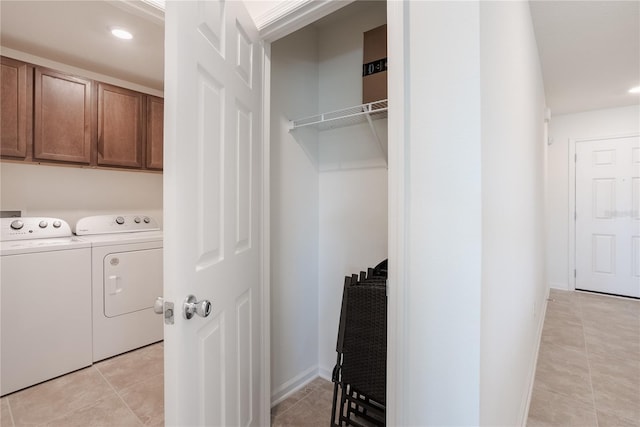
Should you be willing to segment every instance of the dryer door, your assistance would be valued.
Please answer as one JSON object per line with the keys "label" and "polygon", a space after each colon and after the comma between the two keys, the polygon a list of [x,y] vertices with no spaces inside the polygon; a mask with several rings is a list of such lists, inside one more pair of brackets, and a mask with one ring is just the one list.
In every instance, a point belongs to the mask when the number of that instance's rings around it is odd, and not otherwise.
{"label": "dryer door", "polygon": [[162,247],[144,250],[121,252],[108,254],[104,259],[103,278],[104,306],[104,316],[109,317],[114,317],[146,309],[152,309],[157,296],[162,294],[163,284],[162,269]]}

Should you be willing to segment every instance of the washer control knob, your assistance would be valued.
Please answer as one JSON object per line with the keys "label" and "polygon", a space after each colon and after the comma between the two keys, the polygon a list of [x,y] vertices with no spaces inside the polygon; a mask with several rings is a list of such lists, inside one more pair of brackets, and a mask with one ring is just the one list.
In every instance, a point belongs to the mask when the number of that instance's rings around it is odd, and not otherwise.
{"label": "washer control knob", "polygon": [[61,221],[57,220],[53,222],[53,227],[56,228],[60,228],[62,225]]}
{"label": "washer control knob", "polygon": [[15,230],[19,230],[23,228],[24,224],[23,221],[19,220],[13,220],[10,225],[11,229]]}
{"label": "washer control knob", "polygon": [[43,220],[39,222],[39,227],[44,229],[45,228],[48,226],[48,222]]}
{"label": "washer control knob", "polygon": [[120,225],[124,224],[125,220],[122,216],[118,216],[115,221],[116,221],[116,223]]}
{"label": "washer control knob", "polygon": [[149,217],[144,217],[144,223],[148,223],[147,224],[151,222],[149,221],[151,221]]}
{"label": "washer control knob", "polygon": [[140,217],[135,217],[134,220],[135,223],[138,224],[142,221],[141,220]]}

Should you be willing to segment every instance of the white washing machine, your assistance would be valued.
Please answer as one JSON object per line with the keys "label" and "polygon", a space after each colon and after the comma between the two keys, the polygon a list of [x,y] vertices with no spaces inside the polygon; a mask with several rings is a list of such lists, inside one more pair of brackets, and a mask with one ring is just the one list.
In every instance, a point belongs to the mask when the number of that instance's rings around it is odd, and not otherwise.
{"label": "white washing machine", "polygon": [[91,253],[90,244],[72,236],[71,229],[65,221],[55,218],[2,218],[0,224],[0,330],[0,394],[4,395],[92,364],[91,295]]}
{"label": "white washing machine", "polygon": [[162,263],[163,237],[158,225],[153,218],[143,215],[101,215],[82,218],[76,224],[74,233],[91,244],[92,293],[93,309],[93,361],[98,361],[116,355],[159,341],[163,340],[163,321],[162,316],[155,314],[153,308],[156,297],[163,295],[163,267]]}

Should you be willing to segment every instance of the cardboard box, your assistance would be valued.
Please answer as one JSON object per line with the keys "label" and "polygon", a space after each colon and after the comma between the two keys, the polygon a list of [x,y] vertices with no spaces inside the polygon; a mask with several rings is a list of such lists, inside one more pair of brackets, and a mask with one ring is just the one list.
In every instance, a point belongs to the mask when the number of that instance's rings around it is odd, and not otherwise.
{"label": "cardboard box", "polygon": [[382,100],[387,98],[387,26],[383,25],[364,33],[363,50],[363,103],[367,103]]}

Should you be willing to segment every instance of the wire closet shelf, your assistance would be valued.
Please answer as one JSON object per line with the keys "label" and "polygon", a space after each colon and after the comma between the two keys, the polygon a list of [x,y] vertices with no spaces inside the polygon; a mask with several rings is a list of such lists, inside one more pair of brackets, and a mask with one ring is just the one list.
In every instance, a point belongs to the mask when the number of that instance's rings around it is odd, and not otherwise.
{"label": "wire closet shelf", "polygon": [[388,103],[386,99],[325,113],[290,121],[290,131],[305,127],[312,127],[320,131],[358,124],[368,122],[372,127],[372,121],[380,119],[387,118]]}

